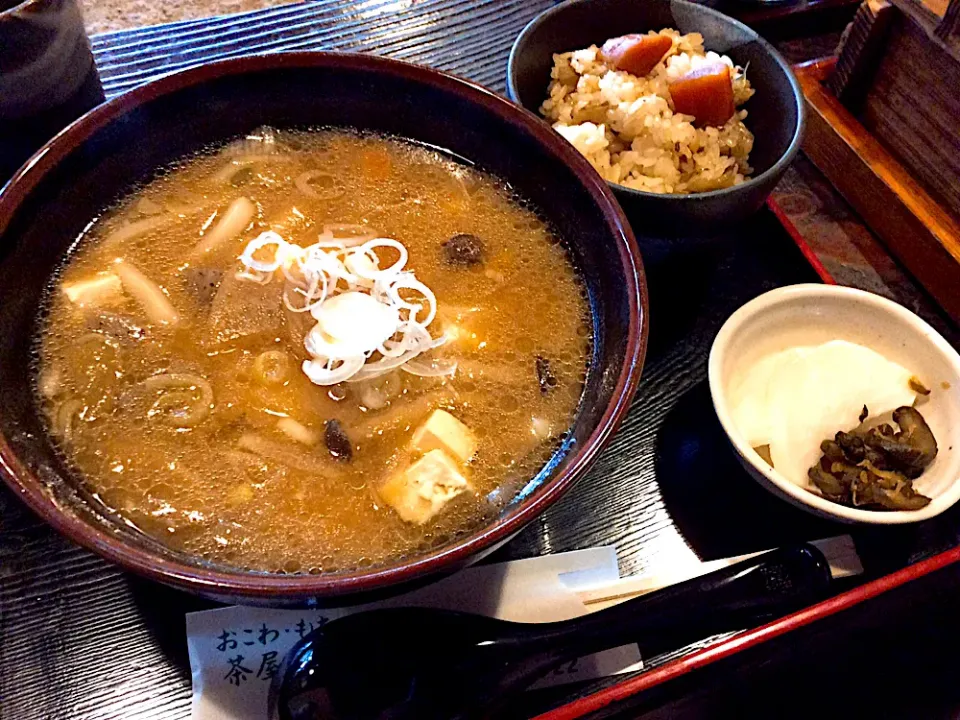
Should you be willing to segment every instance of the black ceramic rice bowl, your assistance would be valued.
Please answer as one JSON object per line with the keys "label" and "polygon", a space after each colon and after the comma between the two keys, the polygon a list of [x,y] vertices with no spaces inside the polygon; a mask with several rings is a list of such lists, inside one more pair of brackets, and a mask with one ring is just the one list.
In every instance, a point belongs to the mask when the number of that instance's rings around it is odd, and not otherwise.
{"label": "black ceramic rice bowl", "polygon": [[803,95],[788,64],[773,47],[745,25],[710,8],[682,0],[567,0],[534,19],[517,38],[510,56],[507,74],[508,95],[516,102],[536,114],[547,94],[554,54],[584,48],[624,34],[672,28],[683,34],[697,32],[703,35],[705,49],[730,56],[737,65],[747,68],[748,78],[756,93],[743,107],[749,112],[745,122],[756,138],[749,162],[755,171],[743,184],[720,190],[691,194],[654,194],[611,183],[618,199],[638,232],[673,237],[710,236],[741,221],[759,209],[797,153],[803,133]]}

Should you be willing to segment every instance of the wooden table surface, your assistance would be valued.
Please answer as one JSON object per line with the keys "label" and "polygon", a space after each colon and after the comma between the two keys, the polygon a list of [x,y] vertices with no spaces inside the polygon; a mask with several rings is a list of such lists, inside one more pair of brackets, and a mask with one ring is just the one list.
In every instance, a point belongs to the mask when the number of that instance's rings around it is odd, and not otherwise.
{"label": "wooden table surface", "polygon": [[101,0],[79,0],[89,35],[96,34],[228,14],[245,12],[299,2],[304,0]]}
{"label": "wooden table surface", "polygon": [[[127,718],[162,720],[189,716],[190,682],[183,626],[184,613],[210,604],[126,574],[52,533],[3,486],[0,490],[0,720]],[[504,559],[610,542],[618,547],[624,572],[636,572],[690,557],[692,540],[677,528],[655,481],[654,450],[663,450],[661,428],[699,415],[706,348],[724,317],[744,300],[777,284],[810,280],[811,274],[766,210],[706,259],[693,259],[684,268],[650,267],[655,325],[641,393],[620,434],[597,467],[578,488],[498,555]],[[161,29],[93,38],[107,93],[114,94],[157,73],[215,51],[244,52],[280,36],[299,46],[336,47],[386,52],[427,63],[438,62],[430,45],[420,44],[411,13],[420,12],[442,30],[455,12],[480,16],[496,8],[470,58],[445,57],[446,67],[502,90],[504,54],[518,28],[551,0],[420,0],[417,5],[376,0],[353,5],[343,0],[316,2],[317,18],[338,8],[339,18],[363,15],[362,34],[347,39],[335,28],[318,31],[296,6],[238,19],[188,24],[168,32]],[[611,717],[788,717],[776,692],[812,701],[793,708],[816,706],[832,717],[826,690],[805,692],[790,676],[819,654],[815,674],[833,690],[843,685],[847,663],[874,661],[877,667],[874,692],[888,692],[903,670],[926,665],[896,652],[921,652],[914,646],[872,643],[868,655],[848,654],[837,667],[828,658],[845,645],[842,622],[796,642],[806,655],[798,657],[788,644],[759,649],[749,657],[649,695],[640,706],[612,711]],[[867,289],[897,300],[930,321],[958,346],[960,332],[890,256],[812,165],[801,156],[776,189],[774,200],[840,283]],[[887,537],[891,565],[955,545],[960,539],[960,513],[945,523]],[[858,614],[863,621],[909,614],[909,607],[921,607],[935,619],[947,615],[943,608],[926,608],[921,601],[939,593],[952,609],[956,579],[953,573],[917,587],[906,599]],[[789,20],[776,19],[769,27],[783,52],[795,62],[824,54],[835,46],[839,30],[834,19],[817,34],[790,39]],[[742,489],[771,513],[770,534],[793,528],[803,537],[844,532],[839,526],[810,525],[813,521],[746,483]],[[943,623],[943,638],[926,631],[920,644],[937,660],[950,653],[935,651],[934,642],[953,638],[954,625]],[[668,294],[682,281],[705,286],[691,297]],[[750,699],[752,673],[772,690]],[[844,5],[829,0],[818,17],[829,18]],[[635,457],[635,477],[619,460]],[[603,515],[604,508],[614,508],[614,518]]]}

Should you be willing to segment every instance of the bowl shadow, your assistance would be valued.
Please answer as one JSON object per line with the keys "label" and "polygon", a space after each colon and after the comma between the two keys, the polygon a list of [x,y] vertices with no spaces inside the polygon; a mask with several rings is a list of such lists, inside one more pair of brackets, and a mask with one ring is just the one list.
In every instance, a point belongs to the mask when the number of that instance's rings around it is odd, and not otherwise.
{"label": "bowl shadow", "polygon": [[221,604],[126,572],[125,576],[130,596],[139,614],[144,627],[148,630],[156,645],[177,669],[179,673],[189,681],[191,673],[187,642],[186,623],[186,614],[223,607]]}
{"label": "bowl shadow", "polygon": [[703,381],[683,395],[666,417],[657,438],[655,461],[656,474],[665,506],[684,537],[696,554],[704,561],[757,552],[787,544],[847,534],[850,526],[816,518],[778,499],[761,487],[741,466],[715,414],[707,383]]}

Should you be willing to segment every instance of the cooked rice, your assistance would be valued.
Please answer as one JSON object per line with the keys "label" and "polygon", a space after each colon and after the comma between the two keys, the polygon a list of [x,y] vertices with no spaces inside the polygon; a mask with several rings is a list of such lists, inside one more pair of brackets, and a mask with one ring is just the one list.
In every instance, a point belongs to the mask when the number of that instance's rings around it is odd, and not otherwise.
{"label": "cooked rice", "polygon": [[747,161],[755,139],[744,123],[748,111],[739,109],[722,128],[693,126],[693,117],[673,112],[667,81],[720,60],[731,68],[735,104],[739,107],[754,94],[743,69],[736,67],[729,57],[705,51],[700,33],[681,34],[670,28],[658,32],[672,40],[673,47],[648,75],[642,78],[607,67],[597,46],[555,55],[548,95],[540,112],[553,123],[553,127],[582,153],[606,180],[639,190],[658,193],[692,193],[724,188],[743,182],[752,171]]}

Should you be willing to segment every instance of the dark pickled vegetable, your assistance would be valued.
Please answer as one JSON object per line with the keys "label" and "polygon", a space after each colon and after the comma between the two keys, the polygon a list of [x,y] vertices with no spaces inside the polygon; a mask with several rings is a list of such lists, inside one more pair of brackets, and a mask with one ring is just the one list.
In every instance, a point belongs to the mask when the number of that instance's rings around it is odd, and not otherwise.
{"label": "dark pickled vegetable", "polygon": [[883,455],[865,443],[860,435],[849,433],[838,432],[835,438],[835,442],[842,450],[847,460],[855,463],[859,463],[865,460],[870,462],[877,467],[884,469],[889,469],[889,462]]}
{"label": "dark pickled vegetable", "polygon": [[912,487],[912,481],[896,471],[887,471],[874,467],[869,461],[865,461],[856,481],[852,488],[852,497],[854,505],[878,505],[886,509],[899,510],[916,510],[928,505],[931,499],[919,493]]}
{"label": "dark pickled vegetable", "polygon": [[893,469],[901,472],[912,478],[920,475],[936,458],[938,451],[937,442],[929,426],[919,411],[913,407],[903,406],[894,411],[892,415],[894,421],[899,427],[899,432],[886,423],[862,433],[869,460],[871,451],[875,451],[882,459],[885,469]]}
{"label": "dark pickled vegetable", "polygon": [[830,472],[826,470],[820,465],[816,465],[811,468],[808,474],[811,480],[827,499],[850,506],[892,510],[916,510],[928,505],[931,499],[919,493],[913,488],[910,480],[896,472],[879,470],[866,463],[864,467],[845,465],[841,463],[832,463]]}
{"label": "dark pickled vegetable", "polygon": [[819,465],[815,465],[808,470],[808,475],[813,483],[827,499],[840,503],[845,503],[845,498],[849,497],[851,484],[846,476],[842,474],[835,475],[825,470]]}
{"label": "dark pickled vegetable", "polygon": [[183,277],[186,288],[195,299],[202,305],[206,307],[211,305],[223,278],[224,273],[221,269],[197,267],[188,267],[183,270]]}
{"label": "dark pickled vegetable", "polygon": [[917,510],[929,504],[930,499],[914,489],[912,481],[921,475],[937,455],[936,440],[922,415],[915,408],[903,406],[894,411],[893,418],[899,427],[899,432],[887,423],[862,431],[838,432],[833,440],[824,440],[820,446],[822,457],[808,472],[808,477],[827,499],[850,506],[889,510]]}
{"label": "dark pickled vegetable", "polygon": [[936,457],[938,450],[936,439],[920,412],[914,408],[905,406],[894,411],[893,418],[901,430],[896,433],[890,425],[884,424],[867,432],[864,437],[864,441],[868,446],[887,457],[890,467],[900,471],[909,478],[919,477],[926,468]]}
{"label": "dark pickled vegetable", "polygon": [[919,394],[926,396],[930,394],[931,390],[924,385],[919,379],[915,377],[911,377],[908,382],[910,389]]}
{"label": "dark pickled vegetable", "polygon": [[[851,433],[838,432],[835,437],[834,444],[844,457],[851,462],[858,463],[865,459],[865,452],[866,446],[861,437]],[[827,452],[822,443],[821,449],[827,456]],[[836,458],[831,455],[831,460]]]}
{"label": "dark pickled vegetable", "polygon": [[548,359],[541,356],[536,356],[536,371],[541,394],[545,395],[551,392],[557,386],[558,382],[551,369],[550,363]]}
{"label": "dark pickled vegetable", "polygon": [[472,266],[482,264],[485,258],[485,243],[475,235],[462,233],[453,236],[441,244],[444,259],[448,264],[460,266]]}
{"label": "dark pickled vegetable", "polygon": [[335,419],[325,422],[324,438],[325,444],[330,453],[339,460],[344,461],[352,460],[353,448],[349,438],[339,421]]}
{"label": "dark pickled vegetable", "polygon": [[881,463],[881,467],[888,467],[895,468],[910,478],[916,478],[922,473],[928,463],[923,461],[921,450],[908,444],[899,442],[895,437],[887,436],[874,429],[864,435],[864,444],[879,454],[885,461]]}
{"label": "dark pickled vegetable", "polygon": [[826,460],[832,462],[847,462],[849,456],[840,443],[839,436],[843,433],[838,433],[837,440],[824,440],[821,444],[820,448],[823,455],[822,460]]}

